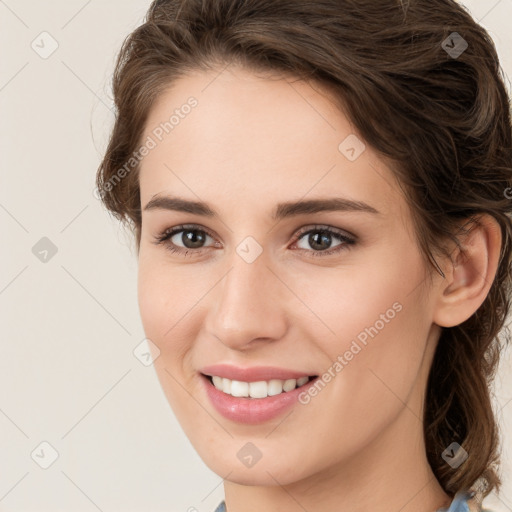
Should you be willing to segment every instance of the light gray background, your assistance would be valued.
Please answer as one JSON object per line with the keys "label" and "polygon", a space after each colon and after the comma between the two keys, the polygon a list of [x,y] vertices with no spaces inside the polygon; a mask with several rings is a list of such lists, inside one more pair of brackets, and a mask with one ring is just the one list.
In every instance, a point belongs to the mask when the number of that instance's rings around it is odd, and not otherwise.
{"label": "light gray background", "polygon": [[[1,348],[0,371],[0,511],[212,511],[223,496],[222,479],[206,468],[184,435],[166,401],[151,366],[144,366],[132,353],[144,338],[136,297],[136,258],[127,235],[93,197],[94,177],[113,120],[110,81],[115,56],[125,36],[140,23],[150,2],[146,0],[62,0],[46,1],[0,0],[0,116],[1,165],[0,222],[2,237],[2,263],[0,269]],[[512,511],[511,443],[512,437],[512,372],[509,352],[504,358],[497,381],[496,394],[504,446],[503,493],[486,501],[494,510]],[[464,2],[494,37],[506,73],[512,77],[512,0]],[[48,237],[58,250],[46,263],[39,260],[31,250],[42,237]],[[47,470],[39,466],[51,462],[52,450],[41,442],[50,443],[59,456]],[[59,47],[47,59],[39,56],[50,49],[54,39]]]}

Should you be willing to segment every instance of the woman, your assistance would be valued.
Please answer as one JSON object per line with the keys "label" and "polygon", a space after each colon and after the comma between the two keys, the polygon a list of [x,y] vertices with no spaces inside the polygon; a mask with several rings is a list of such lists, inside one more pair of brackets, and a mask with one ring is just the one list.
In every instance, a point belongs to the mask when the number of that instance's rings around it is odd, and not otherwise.
{"label": "woman", "polygon": [[449,0],[244,0],[170,0],[152,2],[145,23],[127,38],[118,58],[113,85],[117,116],[108,147],[97,174],[98,192],[108,209],[134,229],[139,265],[139,307],[161,385],[187,436],[208,467],[224,479],[225,500],[217,511],[388,511],[481,510],[481,499],[500,486],[498,434],[488,389],[501,351],[499,336],[510,304],[512,137],[509,103],[492,39],[457,2]]}

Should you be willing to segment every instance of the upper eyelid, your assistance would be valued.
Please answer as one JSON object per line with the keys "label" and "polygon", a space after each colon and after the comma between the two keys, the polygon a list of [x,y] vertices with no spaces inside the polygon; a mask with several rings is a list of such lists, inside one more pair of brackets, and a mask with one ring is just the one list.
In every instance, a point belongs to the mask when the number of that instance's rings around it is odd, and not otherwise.
{"label": "upper eyelid", "polygon": [[312,231],[320,231],[325,230],[343,237],[352,239],[353,241],[357,240],[357,236],[351,233],[346,230],[332,226],[319,224],[310,225],[300,229],[296,232],[296,237],[299,236],[299,237]]}
{"label": "upper eyelid", "polygon": [[216,236],[206,228],[198,225],[179,225],[174,227],[166,229],[162,232],[160,236],[164,236],[168,234],[169,238],[181,232],[186,231],[201,231],[205,233],[212,238],[216,240]]}
{"label": "upper eyelid", "polygon": [[[294,231],[293,242],[294,243],[304,235],[313,231],[320,231],[324,230],[343,238],[347,238],[353,241],[357,241],[357,236],[343,229],[325,224],[313,224],[304,226],[298,230]],[[179,233],[185,231],[201,231],[205,233],[213,239],[217,241],[217,237],[205,227],[197,224],[188,224],[184,225],[178,225],[167,229],[155,238],[166,238],[167,240]]]}

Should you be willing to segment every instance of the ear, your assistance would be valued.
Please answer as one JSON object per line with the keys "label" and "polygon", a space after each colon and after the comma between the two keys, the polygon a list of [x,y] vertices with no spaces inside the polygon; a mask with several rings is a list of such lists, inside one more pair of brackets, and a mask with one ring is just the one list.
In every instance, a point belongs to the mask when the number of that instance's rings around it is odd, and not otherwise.
{"label": "ear", "polygon": [[[445,271],[445,277],[436,288],[437,292],[433,322],[442,327],[452,327],[460,324],[472,316],[475,311],[481,306],[488,294],[497,271],[502,241],[500,225],[492,216],[485,214],[469,222],[469,231],[458,236],[462,250],[457,247],[443,267]],[[468,220],[464,220],[463,225],[468,225]]]}

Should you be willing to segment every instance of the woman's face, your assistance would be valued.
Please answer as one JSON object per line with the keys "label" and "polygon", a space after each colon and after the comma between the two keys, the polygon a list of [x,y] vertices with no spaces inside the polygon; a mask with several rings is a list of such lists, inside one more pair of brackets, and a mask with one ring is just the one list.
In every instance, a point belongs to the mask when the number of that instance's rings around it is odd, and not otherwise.
{"label": "woman's face", "polygon": [[[142,226],[139,259],[139,303],[145,334],[160,351],[154,363],[163,390],[189,439],[210,469],[230,480],[250,484],[287,484],[333,468],[353,468],[410,441],[421,447],[411,432],[421,433],[422,403],[424,388],[438,333],[432,324],[433,302],[426,288],[425,267],[414,239],[411,215],[390,170],[369,146],[364,146],[347,119],[316,86],[283,78],[263,78],[238,67],[222,71],[190,73],[173,84],[152,107],[142,141],[146,146],[140,172]],[[218,390],[205,375],[213,376]]]}

